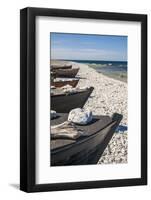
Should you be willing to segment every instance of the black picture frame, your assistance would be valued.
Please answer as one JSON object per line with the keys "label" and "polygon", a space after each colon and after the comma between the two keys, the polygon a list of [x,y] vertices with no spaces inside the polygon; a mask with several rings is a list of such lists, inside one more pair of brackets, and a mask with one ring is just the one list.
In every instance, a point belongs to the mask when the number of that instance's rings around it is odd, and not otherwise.
{"label": "black picture frame", "polygon": [[[147,185],[147,15],[139,14],[131,14],[119,13],[103,12],[85,11],[57,9],[39,8],[35,8],[29,7],[21,10],[20,13],[20,190],[27,192],[36,192],[78,189],[100,188],[111,187],[115,187],[143,185]],[[111,20],[137,22],[141,22],[141,156],[141,178],[124,179],[116,180],[108,180],[92,181],[82,182],[60,183],[40,184],[36,184],[35,179],[36,173],[35,152],[36,154],[35,145],[35,138],[36,134],[35,123],[35,104],[36,100],[35,89],[36,76],[35,53],[35,20],[37,16],[44,16],[65,17],[72,18],[95,19]]]}

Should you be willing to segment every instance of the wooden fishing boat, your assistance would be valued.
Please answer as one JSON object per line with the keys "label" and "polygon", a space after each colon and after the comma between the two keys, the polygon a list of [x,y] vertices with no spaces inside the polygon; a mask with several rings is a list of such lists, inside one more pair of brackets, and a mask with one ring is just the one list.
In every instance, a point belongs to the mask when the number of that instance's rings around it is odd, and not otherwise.
{"label": "wooden fishing boat", "polygon": [[[63,137],[55,139],[51,138],[50,153],[51,166],[56,166],[75,165],[92,164],[96,164],[99,160],[109,142],[112,137],[122,118],[122,115],[115,113],[112,117],[106,116],[94,116],[92,122],[86,125],[76,125],[78,128],[82,129],[87,133],[86,136],[82,136],[76,139],[63,138]],[[61,123],[67,120],[68,114],[58,114],[58,118],[51,120],[51,126],[60,124]]]}
{"label": "wooden fishing boat", "polygon": [[79,68],[75,68],[71,69],[59,69],[55,70],[55,76],[57,77],[61,77],[74,78],[77,74],[79,70]]}
{"label": "wooden fishing boat", "polygon": [[51,70],[54,71],[60,69],[71,69],[72,67],[72,65],[62,65],[64,66],[60,65],[51,65]]}
{"label": "wooden fishing boat", "polygon": [[67,78],[63,79],[58,79],[60,80],[55,79],[52,81],[51,86],[55,86],[57,88],[63,87],[64,86],[69,85],[73,87],[76,87],[79,81],[79,79],[70,79]]}
{"label": "wooden fishing boat", "polygon": [[70,92],[68,93],[60,91],[58,93],[56,88],[55,90],[54,88],[54,93],[52,90],[51,97],[51,110],[55,110],[56,112],[63,113],[67,113],[71,110],[75,108],[82,108],[86,102],[92,92],[94,88],[92,87],[84,89],[81,90],[78,90],[74,92]]}

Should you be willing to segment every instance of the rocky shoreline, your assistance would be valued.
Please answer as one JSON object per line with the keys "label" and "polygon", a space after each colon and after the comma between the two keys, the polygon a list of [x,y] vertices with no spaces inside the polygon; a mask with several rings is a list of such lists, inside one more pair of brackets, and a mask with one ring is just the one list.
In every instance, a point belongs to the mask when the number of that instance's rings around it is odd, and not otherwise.
{"label": "rocky shoreline", "polygon": [[[108,77],[103,75],[103,74],[97,72],[92,68],[87,65],[83,64],[76,63],[72,63],[74,68],[75,67],[80,67],[80,69],[78,75],[81,78],[77,86],[77,87],[92,86],[94,87],[94,90],[84,107],[89,109],[92,110],[93,114],[102,115],[102,114],[107,115],[111,115],[116,112],[121,114],[123,115],[123,119],[120,124],[121,127],[127,127],[127,83],[122,82]],[[118,131],[112,138],[104,152],[99,161],[99,164],[120,163],[127,163],[128,147],[128,139],[127,130],[121,130],[119,129]]]}

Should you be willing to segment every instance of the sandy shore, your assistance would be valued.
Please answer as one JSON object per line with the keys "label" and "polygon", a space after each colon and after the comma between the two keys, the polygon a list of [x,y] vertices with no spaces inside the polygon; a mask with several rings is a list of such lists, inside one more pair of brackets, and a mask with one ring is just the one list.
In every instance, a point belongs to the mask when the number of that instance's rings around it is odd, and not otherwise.
{"label": "sandy shore", "polygon": [[[73,62],[72,63],[73,67],[80,67],[80,69],[77,75],[81,78],[77,86],[78,87],[93,86],[94,90],[91,95],[84,107],[89,109],[92,110],[93,114],[102,115],[111,115],[116,112],[122,114],[123,116],[123,120],[121,121],[119,131],[115,134],[114,135],[111,140],[104,152],[99,161],[100,164],[105,163],[103,164],[114,163],[126,163],[127,161],[127,151],[128,145],[127,130],[127,83],[122,82],[108,77],[103,75],[103,74],[97,72],[92,68],[85,64],[81,64]],[[67,64],[67,62],[63,61],[63,64]]]}

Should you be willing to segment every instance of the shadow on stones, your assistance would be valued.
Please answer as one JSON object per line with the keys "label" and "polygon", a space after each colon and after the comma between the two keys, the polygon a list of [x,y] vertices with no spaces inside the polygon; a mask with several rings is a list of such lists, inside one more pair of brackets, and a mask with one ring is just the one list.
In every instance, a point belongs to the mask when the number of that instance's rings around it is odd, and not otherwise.
{"label": "shadow on stones", "polygon": [[115,132],[118,133],[124,132],[128,130],[128,127],[127,126],[119,125],[116,130]]}

